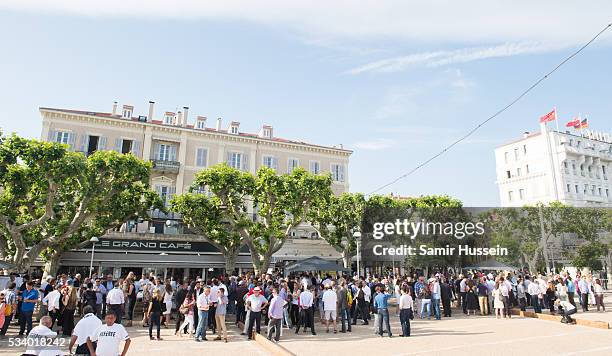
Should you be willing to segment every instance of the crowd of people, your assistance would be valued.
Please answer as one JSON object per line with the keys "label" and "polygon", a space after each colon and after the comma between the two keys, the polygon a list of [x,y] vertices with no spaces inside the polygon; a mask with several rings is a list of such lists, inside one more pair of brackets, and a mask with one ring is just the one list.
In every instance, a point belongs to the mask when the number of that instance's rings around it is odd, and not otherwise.
{"label": "crowd of people", "polygon": [[[525,311],[528,307],[538,314],[547,308],[551,314],[560,313],[565,324],[575,322],[571,315],[576,313],[578,304],[584,312],[594,305],[598,311],[606,311],[603,298],[605,286],[599,278],[579,274],[573,278],[568,274],[488,273],[474,271],[465,274],[433,273],[427,277],[421,274],[396,276],[392,274],[359,276],[312,273],[283,275],[279,273],[256,275],[250,273],[206,279],[198,278],[178,281],[173,278],[165,279],[151,274],[138,277],[131,272],[124,278],[114,279],[112,275],[85,278],[63,274],[38,281],[29,280],[28,276],[13,276],[6,289],[0,292],[0,335],[5,335],[12,320],[18,320],[18,335],[48,336],[59,333],[70,339],[70,351],[75,347],[77,354],[117,354],[123,341],[125,353],[129,347],[129,336],[124,326],[132,326],[135,316],[141,317],[139,324],[148,329],[150,340],[161,340],[160,329],[173,323],[175,335],[182,337],[190,337],[197,342],[212,340],[228,341],[226,314],[236,315],[231,321],[243,328],[241,334],[249,340],[267,324],[267,338],[279,342],[283,328],[315,335],[320,328],[327,333],[348,333],[358,325],[372,325],[376,335],[393,337],[389,318],[394,315],[400,318],[401,337],[411,336],[411,320],[451,317],[454,308],[467,315],[493,315],[497,318],[511,318],[513,307]],[[32,327],[35,313],[40,325]],[[206,338],[209,331],[214,338]],[[316,315],[322,326],[317,326]],[[80,320],[75,325],[75,315]]]}

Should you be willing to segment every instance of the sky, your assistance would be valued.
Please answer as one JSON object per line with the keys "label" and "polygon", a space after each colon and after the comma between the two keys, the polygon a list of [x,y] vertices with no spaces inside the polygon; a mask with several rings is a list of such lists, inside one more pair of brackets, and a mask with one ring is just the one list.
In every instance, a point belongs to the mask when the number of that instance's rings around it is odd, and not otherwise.
{"label": "sky", "polygon": [[[349,166],[350,191],[368,194],[407,172],[510,102],[513,98],[612,21],[611,1],[423,1],[240,1],[206,2],[202,1],[122,0],[91,1],[57,0],[53,1],[5,0],[0,3],[0,126],[3,132],[40,138],[41,120],[38,110],[40,106],[110,112],[113,101],[134,105],[136,114],[147,115],[148,100],[156,100],[156,114],[189,105],[192,122],[196,115],[241,122],[241,131],[257,132],[263,123],[275,126],[275,136],[325,145],[341,145],[354,151]],[[494,148],[538,128],[538,118],[557,106],[561,125],[579,114],[588,115],[591,129],[612,132],[612,104],[609,87],[612,74],[612,29],[516,105],[480,129],[476,134],[413,174],[378,192],[409,196],[445,194],[461,199],[466,206],[498,206],[499,195],[495,180]]]}

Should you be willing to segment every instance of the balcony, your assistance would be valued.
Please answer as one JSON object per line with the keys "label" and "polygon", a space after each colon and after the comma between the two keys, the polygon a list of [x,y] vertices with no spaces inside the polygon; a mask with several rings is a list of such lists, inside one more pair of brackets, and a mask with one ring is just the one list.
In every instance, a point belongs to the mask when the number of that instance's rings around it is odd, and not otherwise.
{"label": "balcony", "polygon": [[180,164],[181,163],[177,161],[161,160],[153,159],[151,161],[153,165],[153,171],[163,173],[175,173],[175,174],[179,172]]}

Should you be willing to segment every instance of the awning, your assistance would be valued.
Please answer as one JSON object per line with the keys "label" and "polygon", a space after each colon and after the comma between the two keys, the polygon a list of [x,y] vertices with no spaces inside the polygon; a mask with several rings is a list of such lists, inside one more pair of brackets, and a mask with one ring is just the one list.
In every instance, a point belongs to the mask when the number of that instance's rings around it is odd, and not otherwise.
{"label": "awning", "polygon": [[16,270],[16,265],[13,264],[5,261],[0,260],[0,269]]}
{"label": "awning", "polygon": [[293,263],[285,267],[285,271],[287,272],[300,271],[298,272],[321,271],[349,271],[349,269],[343,267],[334,262],[326,260],[316,256],[314,256],[309,258],[299,261]]}

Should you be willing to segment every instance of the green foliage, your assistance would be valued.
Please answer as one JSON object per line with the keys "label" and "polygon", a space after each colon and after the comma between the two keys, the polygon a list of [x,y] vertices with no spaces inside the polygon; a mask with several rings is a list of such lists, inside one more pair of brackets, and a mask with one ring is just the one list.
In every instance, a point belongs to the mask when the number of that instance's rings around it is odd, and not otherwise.
{"label": "green foliage", "polygon": [[581,268],[589,268],[593,271],[602,270],[602,262],[601,260],[603,256],[607,255],[608,251],[608,246],[598,241],[592,241],[578,247],[574,256],[572,262],[576,267]]}
{"label": "green foliage", "polygon": [[[308,219],[311,208],[319,206],[331,195],[331,177],[327,175],[313,175],[302,169],[296,169],[290,174],[277,174],[274,170],[263,167],[259,169],[256,175],[234,169],[225,164],[219,164],[197,173],[194,182],[194,187],[206,189],[214,196],[208,199],[209,208],[199,210],[200,215],[190,214],[202,221],[211,221],[220,219],[228,224],[225,230],[231,238],[218,241],[227,249],[229,243],[245,244],[249,247],[255,269],[260,272],[267,269],[272,255],[281,248],[289,234],[290,230]],[[181,197],[174,200],[173,206],[187,212],[185,200],[190,198]],[[202,227],[203,234],[211,229]],[[195,219],[191,219],[191,224],[196,224]],[[253,213],[248,212],[253,208]]]}
{"label": "green foliage", "polygon": [[26,269],[42,253],[48,249],[58,251],[73,247],[93,236],[103,234],[105,230],[119,225],[129,218],[145,217],[149,208],[161,206],[158,196],[148,186],[150,165],[130,154],[124,155],[111,151],[97,152],[87,158],[80,153],[70,152],[66,145],[38,141],[12,136],[0,142],[0,258],[11,261],[21,269]]}

